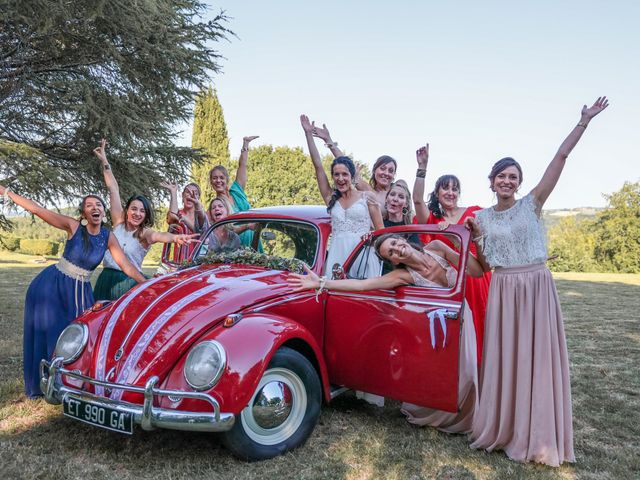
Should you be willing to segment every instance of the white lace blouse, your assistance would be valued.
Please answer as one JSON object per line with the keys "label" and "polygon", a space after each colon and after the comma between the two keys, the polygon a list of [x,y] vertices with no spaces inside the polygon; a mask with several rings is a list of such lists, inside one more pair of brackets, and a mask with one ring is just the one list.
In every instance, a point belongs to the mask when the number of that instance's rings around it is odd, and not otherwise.
{"label": "white lace blouse", "polygon": [[[115,227],[112,231],[114,235],[118,240],[126,256],[133,265],[141,272],[142,270],[142,263],[149,249],[145,249],[139,241],[134,235],[134,232],[128,232],[125,227],[125,223],[123,222]],[[117,270],[121,270],[107,249],[103,262],[104,267]]]}
{"label": "white lace blouse", "polygon": [[491,267],[507,267],[542,263],[546,262],[547,254],[545,234],[543,224],[539,216],[539,210],[533,194],[529,193],[528,195],[516,201],[512,207],[503,211],[497,211],[492,207],[476,212],[476,218],[484,236],[484,245],[483,254]]}

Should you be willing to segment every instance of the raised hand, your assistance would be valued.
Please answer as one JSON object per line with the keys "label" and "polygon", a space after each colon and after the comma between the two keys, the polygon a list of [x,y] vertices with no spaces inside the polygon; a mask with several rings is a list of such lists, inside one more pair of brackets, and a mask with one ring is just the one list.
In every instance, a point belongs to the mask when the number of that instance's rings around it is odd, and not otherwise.
{"label": "raised hand", "polygon": [[186,200],[192,202],[196,210],[199,211],[203,209],[203,207],[201,203],[200,198],[198,194],[195,190],[188,189],[184,192],[185,198]]}
{"label": "raised hand", "polygon": [[426,169],[427,167],[429,155],[429,145],[428,143],[423,147],[419,148],[416,152],[416,157],[419,169]]}
{"label": "raised hand", "polygon": [[247,136],[243,137],[243,145],[246,147],[252,141],[260,137],[256,135],[254,136]]}
{"label": "raised hand", "polygon": [[199,241],[200,234],[178,234],[174,235],[174,243],[181,245],[187,244],[194,243]]}
{"label": "raised hand", "polygon": [[597,99],[591,107],[587,107],[587,105],[583,106],[581,113],[582,118],[590,120],[591,119],[603,111],[609,105],[608,100],[605,95]]}
{"label": "raised hand", "polygon": [[164,181],[160,183],[160,185],[161,187],[166,189],[167,190],[171,193],[176,193],[178,187],[176,183],[172,183],[167,181]]}
{"label": "raised hand", "polygon": [[105,138],[101,139],[100,146],[96,147],[93,151],[93,153],[103,164],[107,164],[108,162],[106,155],[106,149],[105,149],[107,142]]}
{"label": "raised hand", "polygon": [[287,281],[290,286],[294,288],[294,292],[310,289],[314,289],[319,288],[320,284],[320,278],[304,264],[304,269],[307,275],[302,275],[294,273],[289,274]]}
{"label": "raised hand", "polygon": [[326,143],[332,143],[331,138],[331,136],[325,123],[322,127],[317,127],[313,122],[312,125],[312,135],[321,139]]}
{"label": "raised hand", "polygon": [[314,127],[307,116],[303,114],[300,117],[300,121],[303,129],[306,134],[312,134]]}

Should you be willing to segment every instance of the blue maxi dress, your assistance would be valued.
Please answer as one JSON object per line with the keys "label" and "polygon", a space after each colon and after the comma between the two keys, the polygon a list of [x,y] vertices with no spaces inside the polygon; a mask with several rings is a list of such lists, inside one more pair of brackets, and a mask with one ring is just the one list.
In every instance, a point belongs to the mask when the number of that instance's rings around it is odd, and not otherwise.
{"label": "blue maxi dress", "polygon": [[[51,359],[58,336],[69,323],[95,302],[90,282],[86,279],[82,279],[72,273],[82,271],[89,274],[101,263],[108,245],[109,230],[103,227],[97,235],[90,235],[83,226],[79,226],[74,235],[67,241],[60,263],[46,268],[36,276],[29,286],[25,300],[23,345],[25,393],[31,399],[42,395],[39,384],[39,364],[42,359]],[[83,230],[88,234],[89,246],[85,251],[83,239]]]}

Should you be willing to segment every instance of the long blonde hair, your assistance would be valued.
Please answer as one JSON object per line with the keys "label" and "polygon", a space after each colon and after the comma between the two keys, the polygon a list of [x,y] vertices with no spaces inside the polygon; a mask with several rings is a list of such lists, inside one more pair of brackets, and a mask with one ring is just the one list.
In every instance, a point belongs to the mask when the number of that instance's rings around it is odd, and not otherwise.
{"label": "long blonde hair", "polygon": [[[413,223],[414,214],[413,210],[413,206],[412,197],[408,187],[404,180],[398,180],[390,185],[389,191],[387,193],[385,197],[385,201],[391,191],[394,187],[399,187],[403,189],[405,193],[406,197],[407,205],[403,209],[403,224],[409,225]],[[388,220],[388,212],[385,208],[384,218]]]}

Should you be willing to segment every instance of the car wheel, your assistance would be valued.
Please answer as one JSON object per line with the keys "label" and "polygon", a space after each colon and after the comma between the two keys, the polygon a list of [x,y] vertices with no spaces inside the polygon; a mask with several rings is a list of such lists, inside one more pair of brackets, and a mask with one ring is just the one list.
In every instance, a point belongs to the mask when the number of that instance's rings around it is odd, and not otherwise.
{"label": "car wheel", "polygon": [[250,460],[258,460],[267,459],[282,454],[303,444],[312,432],[317,422],[320,412],[322,396],[320,380],[312,364],[302,355],[296,351],[283,346],[275,353],[248,404],[236,418],[233,428],[223,434],[223,442],[236,456]]}

